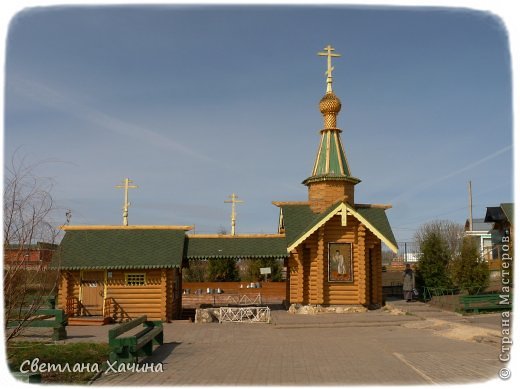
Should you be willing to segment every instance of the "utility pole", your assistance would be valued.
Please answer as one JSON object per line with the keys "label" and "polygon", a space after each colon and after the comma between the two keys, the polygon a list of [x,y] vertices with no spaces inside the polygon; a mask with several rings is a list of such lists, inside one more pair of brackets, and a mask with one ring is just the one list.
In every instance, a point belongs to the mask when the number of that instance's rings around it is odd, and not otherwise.
{"label": "utility pole", "polygon": [[128,178],[123,179],[123,185],[118,185],[114,187],[117,188],[122,188],[124,189],[124,193],[123,214],[123,224],[124,226],[128,226],[128,209],[130,205],[130,203],[128,199],[128,189],[133,188],[138,188],[138,186],[134,185],[129,185],[134,182]]}
{"label": "utility pole", "polygon": [[226,203],[231,203],[232,205],[231,220],[231,235],[233,236],[235,235],[236,215],[236,209],[235,207],[237,203],[242,203],[245,201],[239,200],[238,201],[238,196],[234,193],[231,194],[233,195],[227,196],[231,199],[223,201]]}
{"label": "utility pole", "polygon": [[468,187],[469,197],[469,231],[473,231],[473,227],[472,210],[472,184],[470,180],[469,183]]}

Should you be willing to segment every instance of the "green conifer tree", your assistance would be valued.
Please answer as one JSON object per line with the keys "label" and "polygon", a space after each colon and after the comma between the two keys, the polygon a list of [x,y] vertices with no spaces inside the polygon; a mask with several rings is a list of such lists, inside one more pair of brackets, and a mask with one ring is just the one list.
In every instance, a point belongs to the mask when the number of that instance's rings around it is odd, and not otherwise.
{"label": "green conifer tree", "polygon": [[450,278],[448,269],[451,257],[449,246],[439,233],[435,231],[432,231],[424,236],[420,244],[420,254],[416,270],[416,283],[418,287],[441,288],[451,288],[452,284]]}
{"label": "green conifer tree", "polygon": [[214,282],[223,281],[240,281],[239,272],[237,265],[236,260],[231,258],[221,259],[216,258],[208,260],[208,276],[209,280]]}
{"label": "green conifer tree", "polygon": [[451,264],[451,275],[455,283],[460,289],[465,290],[470,294],[474,294],[486,288],[489,284],[489,268],[486,261],[481,260],[477,243],[472,237],[465,237],[463,241],[461,251],[460,253]]}

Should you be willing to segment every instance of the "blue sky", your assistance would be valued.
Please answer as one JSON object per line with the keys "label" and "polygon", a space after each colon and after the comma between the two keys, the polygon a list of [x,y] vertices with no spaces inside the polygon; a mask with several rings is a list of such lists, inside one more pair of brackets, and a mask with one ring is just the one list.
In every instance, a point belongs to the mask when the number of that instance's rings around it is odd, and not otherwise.
{"label": "blue sky", "polygon": [[434,8],[319,6],[262,7],[156,6],[74,7],[33,8],[15,15],[10,24],[6,56],[4,153],[7,160],[16,150],[31,161],[41,161],[37,174],[55,179],[54,197],[60,211],[55,215],[57,225],[64,221],[66,208],[72,210],[72,224],[121,224],[122,191],[113,187],[128,176],[140,187],[131,192],[130,224],[195,224],[197,233],[214,233],[222,226],[229,230],[230,205],[223,202],[233,191],[246,202],[238,206],[237,233],[276,232],[278,209],[270,201],[306,200],[307,188],[300,182],[310,175],[323,121],[317,105],[325,90],[325,60],[315,54],[329,43],[343,56],[334,62],[334,90],[344,104],[338,120],[352,173],[363,181],[356,186],[356,203],[392,203],[387,213],[398,241],[410,241],[418,225],[438,218],[463,223],[467,217],[467,181],[473,180],[473,217],[484,217],[485,207],[513,200],[511,69],[507,31],[498,18],[487,13],[451,8]]}

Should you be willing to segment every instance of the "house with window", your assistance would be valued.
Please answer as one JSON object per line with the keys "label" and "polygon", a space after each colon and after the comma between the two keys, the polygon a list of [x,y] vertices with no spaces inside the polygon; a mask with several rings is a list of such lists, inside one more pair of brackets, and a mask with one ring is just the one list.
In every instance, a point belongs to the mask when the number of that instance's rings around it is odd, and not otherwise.
{"label": "house with window", "polygon": [[147,315],[150,320],[168,321],[180,317],[182,289],[181,280],[181,269],[183,262],[186,236],[185,232],[192,228],[187,226],[66,226],[60,249],[53,258],[52,267],[60,270],[59,290],[57,302],[58,307],[66,310],[70,317],[88,317],[104,321],[118,321],[143,315]]}
{"label": "house with window", "polygon": [[489,262],[493,260],[493,250],[491,230],[493,229],[493,223],[489,222],[485,222],[485,218],[474,218],[471,224],[469,219],[467,219],[465,224],[464,231],[464,236],[469,236],[474,238],[478,245],[481,259]]}
{"label": "house with window", "polygon": [[487,207],[486,213],[484,221],[492,224],[491,234],[491,238],[493,250],[493,259],[500,260],[503,252],[504,251],[502,246],[505,240],[510,243],[508,246],[512,249],[514,246],[514,203],[502,203],[498,206]]}

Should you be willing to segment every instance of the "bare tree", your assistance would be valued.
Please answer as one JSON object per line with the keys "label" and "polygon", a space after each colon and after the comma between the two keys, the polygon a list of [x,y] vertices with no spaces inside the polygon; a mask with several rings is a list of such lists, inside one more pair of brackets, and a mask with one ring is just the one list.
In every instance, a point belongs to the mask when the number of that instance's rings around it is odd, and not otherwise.
{"label": "bare tree", "polygon": [[40,246],[36,246],[40,242],[55,244],[59,231],[52,224],[52,213],[55,209],[51,193],[54,184],[51,179],[39,177],[34,174],[36,165],[29,165],[24,158],[19,159],[16,153],[5,167],[3,200],[4,226],[4,324],[8,340],[19,335],[34,315],[35,311],[39,309],[45,301],[45,297],[53,293],[57,283],[57,273],[49,271],[43,266],[39,266],[31,261],[31,253]]}
{"label": "bare tree", "polygon": [[428,237],[433,233],[437,233],[447,245],[452,258],[452,259],[460,253],[464,234],[464,227],[460,224],[447,220],[435,220],[422,225],[415,234],[415,240],[420,245]]}

